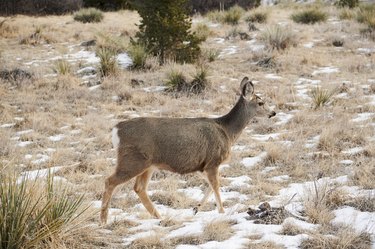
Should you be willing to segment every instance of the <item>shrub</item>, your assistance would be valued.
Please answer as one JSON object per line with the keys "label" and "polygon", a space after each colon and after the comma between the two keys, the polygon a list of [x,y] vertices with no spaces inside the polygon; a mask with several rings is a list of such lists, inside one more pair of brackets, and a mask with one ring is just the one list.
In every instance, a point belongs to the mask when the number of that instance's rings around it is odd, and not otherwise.
{"label": "shrub", "polygon": [[187,0],[166,0],[162,1],[154,1],[136,2],[134,5],[142,19],[136,36],[138,44],[143,44],[154,56],[158,56],[161,64],[170,59],[174,59],[178,62],[193,62],[199,57],[200,53],[199,45],[201,41],[190,31],[191,25],[191,20],[188,14],[188,9],[186,8]]}
{"label": "shrub", "polygon": [[263,23],[267,22],[268,16],[268,12],[262,11],[254,11],[246,18],[246,22],[257,23]]}
{"label": "shrub", "polygon": [[223,18],[223,22],[229,24],[233,25],[237,25],[239,22],[244,12],[243,8],[240,7],[236,5],[236,6],[231,7],[230,9],[225,12],[224,13]]}
{"label": "shrub", "polygon": [[133,69],[145,69],[148,56],[148,52],[146,49],[146,47],[141,44],[137,44],[135,43],[131,45],[130,46],[128,50],[129,55],[131,58],[133,63],[131,67]]}
{"label": "shrub", "polygon": [[336,2],[336,6],[337,5],[341,7],[344,7],[353,8],[358,6],[359,4],[359,0],[339,0]]}
{"label": "shrub", "polygon": [[291,46],[295,46],[296,45],[295,36],[291,29],[287,27],[283,27],[279,25],[274,25],[266,28],[264,32],[261,34],[260,39],[264,41],[267,46],[273,50],[275,49],[279,50],[283,50]]}
{"label": "shrub", "polygon": [[94,8],[84,8],[74,13],[74,20],[84,23],[101,22],[103,18],[103,14],[102,11],[99,10]]}
{"label": "shrub", "polygon": [[201,41],[205,41],[211,35],[211,31],[207,25],[203,23],[200,23],[196,25],[194,29],[194,32],[197,38]]}
{"label": "shrub", "polygon": [[96,51],[96,55],[100,58],[100,64],[99,69],[101,76],[108,76],[117,74],[118,70],[118,65],[117,61],[116,54],[113,50],[106,48],[100,48]]}
{"label": "shrub", "polygon": [[58,191],[54,186],[53,177],[49,176],[45,185],[40,184],[35,180],[21,179],[17,177],[0,176],[0,248],[35,248],[48,247],[49,243],[55,243],[63,244],[63,240],[77,233],[82,228],[82,223],[85,219],[84,214],[88,207],[83,207],[83,196],[74,197],[68,196],[66,187]]}
{"label": "shrub", "polygon": [[313,24],[319,22],[323,22],[327,20],[327,14],[319,9],[317,8],[313,8],[305,10],[304,10],[294,14],[291,17],[292,20],[297,23],[309,24]]}
{"label": "shrub", "polygon": [[56,61],[53,70],[54,72],[60,75],[68,75],[72,73],[71,66],[68,61],[61,59],[60,59]]}

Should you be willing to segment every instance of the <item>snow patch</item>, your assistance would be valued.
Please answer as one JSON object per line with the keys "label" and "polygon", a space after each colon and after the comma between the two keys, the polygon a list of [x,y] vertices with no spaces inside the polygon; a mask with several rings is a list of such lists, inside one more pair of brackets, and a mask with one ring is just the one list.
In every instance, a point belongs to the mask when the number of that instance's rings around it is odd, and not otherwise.
{"label": "snow patch", "polygon": [[263,159],[267,156],[267,152],[263,152],[257,156],[253,157],[246,157],[242,159],[242,164],[246,167],[250,168],[255,166],[259,163],[263,161]]}

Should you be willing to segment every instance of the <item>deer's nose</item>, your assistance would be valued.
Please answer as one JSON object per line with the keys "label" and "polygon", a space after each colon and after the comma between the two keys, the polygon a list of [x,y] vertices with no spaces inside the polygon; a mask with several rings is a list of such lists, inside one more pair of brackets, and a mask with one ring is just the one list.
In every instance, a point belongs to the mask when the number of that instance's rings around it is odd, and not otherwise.
{"label": "deer's nose", "polygon": [[273,111],[267,116],[270,118],[275,116],[277,114],[275,113],[277,112]]}

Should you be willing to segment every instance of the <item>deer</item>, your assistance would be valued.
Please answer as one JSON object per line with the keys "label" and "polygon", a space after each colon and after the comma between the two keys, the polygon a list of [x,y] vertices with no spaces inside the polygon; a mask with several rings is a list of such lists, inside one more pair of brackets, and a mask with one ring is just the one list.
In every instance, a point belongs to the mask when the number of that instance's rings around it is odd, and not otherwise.
{"label": "deer", "polygon": [[147,194],[147,186],[155,169],[166,170],[180,174],[198,172],[204,175],[209,185],[199,206],[203,206],[213,191],[219,213],[225,213],[219,191],[220,184],[219,180],[219,166],[229,158],[232,146],[254,116],[266,115],[270,118],[276,115],[254,92],[254,84],[245,76],[240,84],[240,97],[232,109],[225,115],[215,118],[208,118],[202,117],[196,118],[140,117],[119,122],[112,130],[112,142],[117,151],[117,165],[113,174],[105,179],[105,189],[103,194],[100,218],[102,225],[107,223],[109,204],[114,190],[118,185],[135,178],[134,190],[143,205],[151,216],[161,220],[161,216],[154,206]]}

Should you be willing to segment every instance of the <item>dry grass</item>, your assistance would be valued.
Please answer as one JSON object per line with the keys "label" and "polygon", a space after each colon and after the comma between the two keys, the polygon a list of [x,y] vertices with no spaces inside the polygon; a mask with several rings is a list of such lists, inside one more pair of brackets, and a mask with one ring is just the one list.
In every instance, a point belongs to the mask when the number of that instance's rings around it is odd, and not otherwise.
{"label": "dry grass", "polygon": [[328,225],[334,216],[327,200],[329,195],[330,190],[328,185],[326,183],[320,184],[314,180],[314,185],[311,189],[307,189],[305,195],[304,208],[304,212],[308,219],[310,223],[317,224]]}
{"label": "dry grass", "polygon": [[359,233],[350,228],[344,227],[340,227],[336,228],[333,234],[325,235],[327,234],[315,232],[315,233],[309,234],[309,238],[301,242],[300,248],[305,249],[349,249],[371,249],[371,239],[369,234],[364,232]]}
{"label": "dry grass", "polygon": [[232,236],[233,232],[232,225],[236,224],[235,223],[234,221],[230,220],[213,220],[213,221],[206,223],[204,226],[202,234],[202,240],[205,241],[223,241],[228,239]]}

